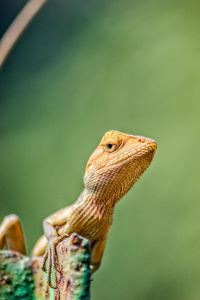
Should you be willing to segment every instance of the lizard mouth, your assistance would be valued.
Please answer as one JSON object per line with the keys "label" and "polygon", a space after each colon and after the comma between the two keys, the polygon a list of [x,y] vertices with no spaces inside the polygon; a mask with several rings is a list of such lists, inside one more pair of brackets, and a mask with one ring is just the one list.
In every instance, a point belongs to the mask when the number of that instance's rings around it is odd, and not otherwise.
{"label": "lizard mouth", "polygon": [[136,159],[140,157],[144,156],[149,153],[149,154],[152,153],[152,159],[157,149],[157,145],[155,141],[149,139],[148,141],[138,146],[133,149],[129,149],[125,152],[107,163],[106,166],[110,166],[111,165],[120,163],[126,160],[126,161],[130,159]]}

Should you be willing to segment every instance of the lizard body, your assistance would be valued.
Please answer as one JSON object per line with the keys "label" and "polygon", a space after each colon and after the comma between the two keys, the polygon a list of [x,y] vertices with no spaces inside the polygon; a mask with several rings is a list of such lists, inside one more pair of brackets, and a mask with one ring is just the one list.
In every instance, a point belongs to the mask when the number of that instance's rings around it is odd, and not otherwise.
{"label": "lizard body", "polygon": [[[48,284],[53,287],[50,280],[51,269],[51,265],[58,269],[55,249],[60,240],[74,232],[90,240],[92,260],[92,270],[94,271],[99,267],[102,257],[108,233],[110,229],[115,205],[121,198],[127,192],[143,173],[151,163],[157,147],[154,140],[142,137],[125,134],[117,131],[111,130],[104,135],[99,145],[92,154],[87,163],[84,178],[84,189],[76,202],[72,205],[62,209],[45,219],[43,223],[44,234],[36,244],[33,250],[33,256],[39,256],[44,255],[44,259],[42,268],[46,271],[45,264],[48,258]],[[6,242],[6,234],[1,234],[3,225],[0,228],[0,248],[3,238]]]}

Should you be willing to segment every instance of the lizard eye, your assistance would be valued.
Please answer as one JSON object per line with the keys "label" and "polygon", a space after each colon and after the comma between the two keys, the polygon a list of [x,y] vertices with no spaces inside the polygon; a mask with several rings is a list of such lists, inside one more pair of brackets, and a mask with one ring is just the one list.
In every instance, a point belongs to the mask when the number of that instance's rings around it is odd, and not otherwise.
{"label": "lizard eye", "polygon": [[105,146],[105,150],[108,152],[112,152],[116,149],[116,145],[111,143],[107,143]]}
{"label": "lizard eye", "polygon": [[110,143],[106,145],[108,147],[106,148],[112,149],[113,145],[114,144],[110,144]]}

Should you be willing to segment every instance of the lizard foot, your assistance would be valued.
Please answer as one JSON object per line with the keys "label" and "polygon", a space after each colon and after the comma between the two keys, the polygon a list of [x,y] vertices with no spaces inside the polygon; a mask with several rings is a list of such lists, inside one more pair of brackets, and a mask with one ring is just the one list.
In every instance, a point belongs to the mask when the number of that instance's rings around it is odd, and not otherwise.
{"label": "lizard foot", "polygon": [[[52,267],[58,272],[60,273],[60,269],[59,264],[58,257],[56,249],[56,246],[65,238],[70,236],[68,234],[64,234],[62,235],[57,237],[51,238],[48,242],[48,244],[45,253],[43,257],[42,265],[41,267],[44,272],[47,272],[47,283],[51,288],[55,289],[58,288],[54,286],[51,281],[51,271]],[[47,269],[46,267],[46,263],[48,260]]]}

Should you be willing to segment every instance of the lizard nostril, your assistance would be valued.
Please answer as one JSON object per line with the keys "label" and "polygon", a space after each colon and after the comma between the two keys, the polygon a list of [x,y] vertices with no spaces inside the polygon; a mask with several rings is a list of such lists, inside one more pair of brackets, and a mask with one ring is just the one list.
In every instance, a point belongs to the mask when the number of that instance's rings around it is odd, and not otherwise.
{"label": "lizard nostril", "polygon": [[144,140],[140,139],[138,139],[138,142],[143,143],[144,143]]}

